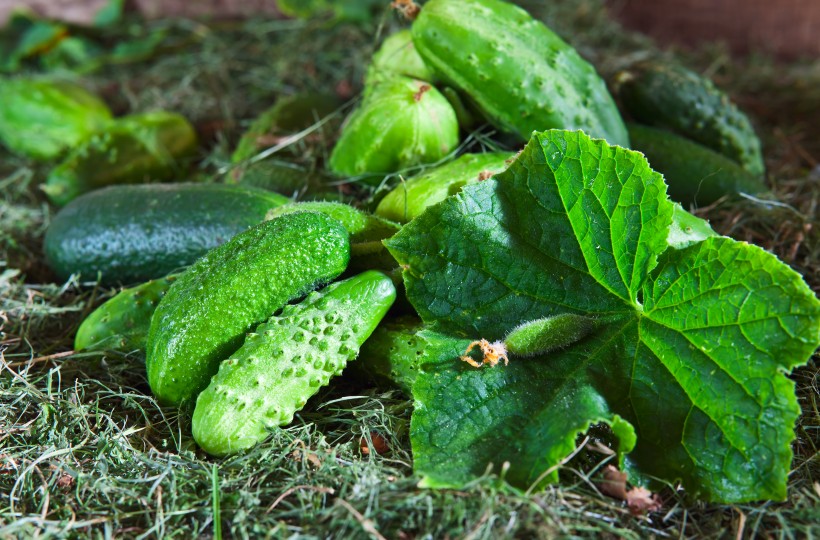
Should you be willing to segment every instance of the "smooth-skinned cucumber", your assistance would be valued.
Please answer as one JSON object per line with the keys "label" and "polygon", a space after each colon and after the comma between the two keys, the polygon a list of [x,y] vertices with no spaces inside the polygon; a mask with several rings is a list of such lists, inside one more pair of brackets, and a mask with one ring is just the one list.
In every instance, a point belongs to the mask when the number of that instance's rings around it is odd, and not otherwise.
{"label": "smooth-skinned cucumber", "polygon": [[625,109],[637,122],[669,130],[698,143],[735,161],[754,175],[763,175],[765,168],[761,151],[761,145],[749,119],[712,81],[675,63],[654,61],[644,61],[616,74],[614,83],[615,91]]}
{"label": "smooth-skinned cucumber", "polygon": [[181,183],[116,186],[94,191],[78,198],[59,211],[47,229],[44,248],[48,263],[62,281],[75,273],[87,280],[99,278],[104,285],[137,283],[164,276],[176,270],[189,265],[208,251],[263,220],[270,209],[288,202],[288,198],[275,193],[237,186],[214,184]]}
{"label": "smooth-skinned cucumber", "polygon": [[426,208],[443,200],[447,197],[458,192],[464,185],[486,179],[506,169],[508,160],[515,156],[511,153],[495,152],[479,154],[466,154],[449,163],[430,169],[419,175],[412,177],[398,185],[381,200],[375,211],[376,215],[401,223],[406,223],[421,214]]}
{"label": "smooth-skinned cucumber", "polygon": [[56,158],[111,122],[112,113],[104,102],[78,85],[67,81],[44,78],[0,78],[0,141],[14,152],[39,160],[47,160]]}
{"label": "smooth-skinned cucumber", "polygon": [[380,81],[397,75],[404,76],[431,83],[435,82],[433,73],[426,65],[416,50],[412,40],[410,29],[403,29],[388,36],[382,43],[380,47],[374,54],[368,69],[365,80],[365,91]]}
{"label": "smooth-skinned cucumber", "polygon": [[751,173],[732,160],[703,146],[668,131],[630,123],[629,130],[633,149],[642,152],[653,169],[663,175],[668,186],[669,198],[686,206],[693,205],[705,206],[712,203],[725,196],[739,193],[758,194],[768,191],[761,178]]}
{"label": "smooth-skinned cucumber", "polygon": [[417,165],[436,162],[454,150],[459,142],[459,126],[455,111],[446,98],[429,83],[395,75],[372,86],[359,106],[346,121],[339,139],[332,152],[329,163],[331,171],[340,176],[355,176],[371,174],[389,174]]}
{"label": "smooth-skinned cucumber", "polygon": [[74,344],[74,350],[114,350],[123,352],[144,351],[152,316],[160,301],[177,277],[175,274],[166,277],[150,281],[135,287],[122,290],[101,305],[84,319],[77,331]]}
{"label": "smooth-skinned cucumber", "polygon": [[534,130],[541,131],[553,128],[582,130],[592,137],[607,139],[608,143],[628,147],[628,135],[618,110],[605,84],[592,66],[554,32],[515,5],[501,0],[431,0],[425,4],[411,28],[414,45],[424,61],[442,81],[467,95],[490,122],[501,129],[515,134],[524,142]]}
{"label": "smooth-skinned cucumber", "polygon": [[339,375],[347,363],[355,358],[362,344],[374,330],[392,305],[397,294],[390,278],[379,272],[368,271],[310,294],[301,303],[286,306],[279,315],[274,316],[247,336],[243,346],[220,365],[210,384],[198,397],[193,417],[193,437],[208,454],[222,456],[246,450],[264,439],[272,428],[290,423],[294,414],[304,406],[307,400],[333,377]]}
{"label": "smooth-skinned cucumber", "polygon": [[236,236],[199,259],[174,283],[160,303],[152,319],[147,343],[146,362],[149,384],[155,396],[163,403],[177,405],[195,398],[206,386],[222,360],[226,358],[240,346],[246,332],[284,306],[287,302],[300,297],[338,276],[346,269],[350,257],[349,234],[339,222],[323,214],[302,212],[264,222]]}
{"label": "smooth-skinned cucumber", "polygon": [[63,206],[81,194],[110,185],[145,183],[171,179],[182,171],[181,162],[195,154],[197,146],[197,135],[190,123],[178,114],[160,111],[121,118],[86,139],[67,156],[64,161],[52,170],[42,188],[52,203],[58,206]]}

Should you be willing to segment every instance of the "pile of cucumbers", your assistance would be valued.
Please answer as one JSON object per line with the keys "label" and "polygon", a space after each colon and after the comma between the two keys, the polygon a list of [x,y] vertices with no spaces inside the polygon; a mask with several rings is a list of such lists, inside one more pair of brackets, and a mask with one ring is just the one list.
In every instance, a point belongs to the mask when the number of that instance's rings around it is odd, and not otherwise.
{"label": "pile of cucumbers", "polygon": [[[115,119],[102,101],[72,82],[21,78],[0,81],[0,141],[13,151],[44,160],[58,160],[42,188],[59,210],[44,238],[46,258],[60,280],[75,276],[109,285],[129,285],[87,317],[76,334],[75,348],[144,353],[150,388],[160,402],[174,406],[193,405],[193,437],[207,453],[225,456],[257,445],[273,427],[287,424],[312,395],[362,352],[356,368],[366,377],[388,381],[409,392],[418,357],[414,337],[422,325],[414,315],[384,318],[403,295],[395,263],[382,242],[434,204],[505,169],[534,130],[571,129],[642,151],[669,181],[671,194],[684,204],[706,204],[729,193],[765,191],[760,145],[747,118],[713,85],[696,74],[667,66],[639,65],[620,75],[614,85],[621,105],[638,124],[627,127],[615,100],[596,70],[555,33],[521,9],[503,0],[428,0],[411,27],[386,38],[368,69],[361,99],[341,127],[325,170],[301,166],[287,148],[265,160],[259,153],[339,112],[342,105],[334,95],[306,94],[283,99],[254,122],[234,152],[230,174],[215,183],[154,183],[186,177],[184,162],[197,152],[196,132],[184,118],[170,112],[152,112]],[[325,188],[332,177],[374,188],[393,178],[392,190],[370,199],[372,214],[342,203]],[[465,135],[480,118],[504,136],[496,152],[457,154]],[[714,234],[706,223],[677,207],[676,223],[705,235]],[[295,204],[294,197],[319,199]]]}

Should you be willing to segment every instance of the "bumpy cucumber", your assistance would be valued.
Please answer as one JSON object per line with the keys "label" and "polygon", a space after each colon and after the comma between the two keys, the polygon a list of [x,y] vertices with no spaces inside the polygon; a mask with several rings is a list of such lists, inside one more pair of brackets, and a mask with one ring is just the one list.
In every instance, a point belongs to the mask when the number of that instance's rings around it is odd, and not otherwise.
{"label": "bumpy cucumber", "polygon": [[99,272],[102,284],[133,283],[161,277],[190,264],[208,251],[263,220],[268,210],[290,201],[286,197],[273,193],[243,187],[217,184],[152,184],[148,185],[113,186],[81,196],[57,213],[46,232],[45,251],[47,261],[60,279],[64,280],[73,274],[80,274],[87,280],[96,279]]}
{"label": "bumpy cucumber", "polygon": [[506,169],[506,161],[512,158],[515,154],[507,153],[486,153],[482,154],[466,154],[449,163],[426,171],[422,174],[411,178],[397,186],[382,199],[375,212],[379,216],[401,223],[406,223],[421,214],[426,208],[443,200],[447,197],[456,193],[466,184],[476,182],[483,178],[487,178]]}
{"label": "bumpy cucumber", "polygon": [[668,188],[668,192],[671,199],[686,206],[693,204],[707,205],[724,196],[741,192],[751,194],[761,193],[768,190],[761,179],[726,157],[705,147],[667,131],[634,124],[630,124],[629,131],[633,149],[643,153],[653,169],[664,175]]}
{"label": "bumpy cucumber", "polygon": [[432,72],[426,65],[415,49],[410,30],[403,29],[387,37],[373,56],[365,78],[365,91],[368,91],[371,86],[387,78],[398,75],[410,77],[421,81],[434,82],[434,76]]}
{"label": "bumpy cucumber", "polygon": [[111,124],[104,130],[92,135],[79,146],[59,165],[52,170],[42,188],[54,205],[63,206],[81,194],[110,185],[121,184],[144,183],[172,178],[180,172],[179,161],[191,156],[197,149],[197,137],[193,128],[185,118],[177,114],[159,111],[123,118]]}
{"label": "bumpy cucumber", "polygon": [[753,174],[761,175],[765,172],[760,143],[747,116],[736,107],[725,93],[720,90],[708,79],[673,63],[648,61],[639,63],[616,75],[615,80],[616,91],[626,111],[637,121],[644,124],[671,130],[735,161]]}
{"label": "bumpy cucumber", "polygon": [[205,255],[180,276],[160,303],[152,319],[147,345],[147,368],[149,385],[157,398],[164,403],[177,404],[190,400],[206,387],[219,364],[240,346],[245,333],[290,301],[333,279],[344,271],[349,259],[349,235],[340,223],[322,214],[305,212],[288,215],[262,223],[240,234]]}
{"label": "bumpy cucumber", "polygon": [[271,107],[258,116],[241,138],[232,157],[232,163],[239,163],[254,156],[267,147],[274,146],[276,142],[274,138],[296,133],[309,127],[319,120],[333,113],[342,103],[338,97],[332,94],[318,93],[305,93],[281,98]]}
{"label": "bumpy cucumber", "polygon": [[419,364],[424,352],[425,342],[417,335],[424,327],[422,322],[416,316],[407,316],[384,321],[362,347],[358,360],[349,366],[356,377],[370,380],[377,383],[395,386],[407,395],[411,395],[412,386],[418,374]]}
{"label": "bumpy cucumber", "polygon": [[75,350],[116,350],[126,352],[137,350],[144,350],[152,316],[159,302],[176,279],[176,274],[154,280],[135,287],[123,290],[100,306],[85,318],[77,332],[74,346]]}
{"label": "bumpy cucumber", "polygon": [[20,78],[0,78],[0,141],[13,151],[35,159],[46,160],[53,159],[79,143],[91,134],[105,127],[112,120],[111,112],[103,101],[79,86],[70,82],[40,78]]}
{"label": "bumpy cucumber", "polygon": [[303,211],[319,212],[337,220],[344,226],[350,235],[351,249],[351,257],[348,273],[372,269],[389,270],[397,266],[395,259],[388,252],[382,241],[394,235],[401,228],[398,224],[362,211],[342,203],[323,201],[294,203],[275,208],[268,212],[268,220],[284,215]]}
{"label": "bumpy cucumber", "polygon": [[583,130],[590,136],[606,139],[609,143],[628,147],[628,135],[616,106],[604,82],[592,67],[569,45],[543,24],[515,5],[499,0],[429,0],[412,26],[413,42],[424,61],[443,81],[468,95],[491,122],[502,129],[518,135],[522,141],[529,139],[532,132],[554,128]]}
{"label": "bumpy cucumber", "polygon": [[330,169],[338,175],[353,176],[375,173],[391,173],[416,165],[435,162],[454,150],[459,143],[459,127],[455,112],[445,97],[428,83],[396,75],[377,84],[366,94],[361,105],[348,120],[330,158]]}
{"label": "bumpy cucumber", "polygon": [[331,285],[321,291],[313,293],[299,304],[286,306],[281,314],[271,318],[248,335],[243,346],[220,365],[210,384],[198,397],[193,417],[193,435],[198,444],[208,453],[219,456],[235,453],[250,448],[265,438],[271,428],[290,423],[295,412],[301,409],[309,398],[343,370],[347,362],[355,358],[361,345],[375,329],[394,301],[396,292],[391,280],[383,274],[371,271]]}

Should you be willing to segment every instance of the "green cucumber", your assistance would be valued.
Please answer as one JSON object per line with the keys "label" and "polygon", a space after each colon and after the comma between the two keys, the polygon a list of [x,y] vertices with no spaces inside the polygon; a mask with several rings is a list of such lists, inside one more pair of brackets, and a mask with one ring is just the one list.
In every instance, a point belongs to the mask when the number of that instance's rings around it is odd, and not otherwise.
{"label": "green cucumber", "polygon": [[668,186],[668,194],[671,199],[684,205],[708,205],[725,196],[739,193],[756,194],[768,191],[762,180],[726,157],[705,147],[667,131],[634,124],[630,124],[629,131],[633,149],[642,152],[646,157],[652,168],[663,175]]}
{"label": "green cucumber", "polygon": [[86,317],[78,329],[74,345],[74,350],[115,350],[125,352],[137,350],[144,351],[152,316],[159,302],[178,276],[173,275],[150,281],[135,287],[123,290],[107,301]]}
{"label": "green cucumber", "polygon": [[358,360],[350,365],[351,371],[357,378],[370,380],[378,384],[393,385],[409,396],[418,373],[419,365],[426,343],[417,335],[425,326],[416,316],[405,316],[398,318],[384,321],[362,347]]}
{"label": "green cucumber", "polygon": [[759,140],[748,117],[733,104],[727,95],[719,89],[708,79],[678,65],[669,62],[645,61],[636,64],[616,75],[614,86],[624,108],[638,122],[652,126],[667,129],[696,142],[735,161],[754,175],[762,175],[765,170]]}
{"label": "green cucumber", "polygon": [[77,198],[56,214],[46,232],[44,249],[48,263],[62,281],[74,274],[80,274],[87,280],[96,279],[99,272],[102,284],[135,283],[161,277],[190,264],[210,250],[250,227],[262,221],[270,208],[289,202],[286,197],[265,191],[219,184],[183,184],[115,185]]}
{"label": "green cucumber", "polygon": [[355,358],[361,345],[375,329],[394,301],[396,292],[391,280],[379,272],[370,271],[331,285],[320,291],[312,293],[299,304],[286,306],[280,314],[272,317],[248,335],[243,346],[220,365],[210,384],[198,397],[192,423],[194,440],[209,454],[221,456],[246,450],[264,439],[272,427],[290,424],[294,414],[304,406],[307,400],[333,377],[340,374],[347,363]]}
{"label": "green cucumber", "polygon": [[428,83],[400,76],[395,76],[376,84],[366,94],[360,106],[348,119],[340,137],[332,152],[329,165],[332,172],[342,176],[357,176],[371,174],[389,174],[417,165],[436,162],[455,150],[459,142],[459,130],[457,117],[453,108],[445,97]]}
{"label": "green cucumber", "polygon": [[159,111],[126,117],[111,124],[104,130],[92,135],[70,153],[63,162],[52,170],[42,188],[52,203],[58,206],[63,206],[81,194],[110,185],[141,183],[170,179],[181,172],[180,161],[191,157],[197,149],[197,137],[193,128],[185,118],[177,114]]}
{"label": "green cucumber", "polygon": [[528,140],[532,132],[554,128],[582,130],[593,137],[606,139],[609,143],[628,147],[628,135],[617,108],[604,83],[593,67],[555,33],[517,6],[500,0],[430,0],[423,7],[411,30],[416,50],[435,74],[447,84],[468,95],[491,123],[518,136],[521,141]]}
{"label": "green cucumber", "polygon": [[39,160],[48,160],[56,158],[111,122],[111,112],[103,101],[74,83],[52,79],[19,77],[15,78],[0,78],[0,141],[14,152]]}
{"label": "green cucumber", "polygon": [[365,91],[380,81],[397,75],[409,77],[430,83],[434,82],[434,75],[421,58],[413,45],[411,32],[408,28],[394,33],[386,38],[374,55],[368,68],[365,80]]}
{"label": "green cucumber", "polygon": [[573,314],[561,314],[525,322],[512,329],[503,340],[503,346],[510,355],[522,357],[528,357],[546,354],[573,344],[590,335],[598,326],[596,320],[589,317]]}
{"label": "green cucumber", "polygon": [[499,152],[500,153],[466,154],[451,162],[429,170],[398,185],[381,200],[375,211],[376,215],[401,223],[406,223],[421,214],[426,208],[443,200],[447,197],[456,193],[465,185],[493,175],[506,169],[506,163],[515,154]]}
{"label": "green cucumber", "polygon": [[358,272],[370,269],[378,269],[388,271],[396,267],[397,263],[387,250],[382,241],[394,235],[401,228],[398,224],[362,211],[343,203],[324,201],[292,203],[275,208],[268,212],[267,219],[271,219],[288,214],[307,211],[323,213],[340,222],[346,229],[350,235],[351,249],[351,259],[348,272]]}
{"label": "green cucumber", "polygon": [[337,277],[347,266],[350,251],[348,233],[339,222],[322,214],[303,212],[284,216],[255,226],[209,252],[180,276],[160,303],[152,319],[148,338],[146,364],[149,384],[155,396],[163,403],[176,405],[190,400],[206,387],[220,363],[240,346],[246,332],[290,301]]}
{"label": "green cucumber", "polygon": [[281,98],[270,108],[257,117],[241,138],[231,158],[232,163],[239,163],[247,160],[257,155],[261,150],[276,145],[276,138],[293,134],[305,129],[337,110],[343,104],[339,97],[332,94],[320,93],[303,93]]}

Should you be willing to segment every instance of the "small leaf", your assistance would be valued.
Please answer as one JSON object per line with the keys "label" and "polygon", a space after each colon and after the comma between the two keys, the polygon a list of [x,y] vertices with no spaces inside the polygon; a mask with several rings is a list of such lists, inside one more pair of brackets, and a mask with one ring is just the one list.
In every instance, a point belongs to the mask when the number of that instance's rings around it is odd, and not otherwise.
{"label": "small leaf", "polygon": [[581,133],[557,131],[536,133],[520,157],[498,177],[469,187],[426,211],[386,243],[403,268],[408,297],[425,322],[450,335],[496,340],[524,321],[570,313],[598,320],[596,331],[564,349],[496,368],[473,369],[454,356],[429,363],[412,389],[417,402],[412,434],[416,468],[431,486],[458,486],[483,473],[491,462],[497,471],[508,461],[507,481],[523,487],[558,478],[555,469],[574,446],[576,437],[594,423],[609,423],[620,442],[619,455],[632,473],[680,482],[693,494],[709,500],[732,502],[785,498],[794,422],[799,412],[792,383],[783,373],[806,361],[820,342],[820,303],[798,274],[760,248],[719,236],[667,250],[673,206],[667,198],[662,178],[650,169],[642,155],[592,139]]}

